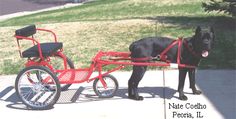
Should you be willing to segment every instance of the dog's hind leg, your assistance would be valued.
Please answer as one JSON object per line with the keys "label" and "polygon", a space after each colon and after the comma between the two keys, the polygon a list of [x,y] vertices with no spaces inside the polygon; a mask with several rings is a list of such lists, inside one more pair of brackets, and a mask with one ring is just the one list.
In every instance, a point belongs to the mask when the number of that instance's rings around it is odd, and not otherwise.
{"label": "dog's hind leg", "polygon": [[192,90],[193,94],[199,95],[200,93],[201,95],[201,91],[197,90],[195,84],[195,69],[189,69],[188,71],[189,77],[190,87]]}
{"label": "dog's hind leg", "polygon": [[128,96],[130,99],[139,100],[143,100],[143,97],[141,96],[139,96],[138,91],[138,85],[141,80],[143,77],[146,71],[147,67],[148,66],[133,66],[133,71],[131,76],[128,82]]}
{"label": "dog's hind leg", "polygon": [[183,68],[179,69],[179,82],[178,86],[179,98],[181,100],[187,100],[188,99],[187,96],[185,96],[183,91],[184,87],[185,80],[187,72],[187,69],[184,68],[182,69]]}

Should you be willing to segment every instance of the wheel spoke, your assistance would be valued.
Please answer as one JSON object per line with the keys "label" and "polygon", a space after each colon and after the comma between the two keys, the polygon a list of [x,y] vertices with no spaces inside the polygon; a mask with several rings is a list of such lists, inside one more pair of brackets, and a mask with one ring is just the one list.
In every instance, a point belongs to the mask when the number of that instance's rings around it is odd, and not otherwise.
{"label": "wheel spoke", "polygon": [[22,91],[22,96],[27,100],[28,100],[30,96],[31,98],[29,99],[33,98],[34,92],[32,89],[24,93]]}
{"label": "wheel spoke", "polygon": [[108,76],[104,76],[103,79],[105,82],[107,86],[105,89],[102,84],[99,80],[100,79],[96,79],[94,82],[94,83],[93,87],[96,94],[100,97],[104,98],[113,97],[118,88],[118,84],[116,79],[112,76],[110,75],[106,75]]}

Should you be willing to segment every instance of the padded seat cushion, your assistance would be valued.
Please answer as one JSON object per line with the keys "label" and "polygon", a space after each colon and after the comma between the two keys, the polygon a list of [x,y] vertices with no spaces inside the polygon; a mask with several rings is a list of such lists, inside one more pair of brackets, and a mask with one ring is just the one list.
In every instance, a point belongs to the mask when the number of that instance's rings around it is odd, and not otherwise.
{"label": "padded seat cushion", "polygon": [[[60,49],[62,49],[63,45],[62,43],[58,42],[55,43],[55,42],[51,43],[41,43],[40,46],[42,50],[42,53],[43,57],[44,57],[50,56],[55,53]],[[35,45],[34,46],[22,52],[22,56],[25,57],[29,58],[30,57],[39,57],[39,52],[38,47],[39,46]]]}

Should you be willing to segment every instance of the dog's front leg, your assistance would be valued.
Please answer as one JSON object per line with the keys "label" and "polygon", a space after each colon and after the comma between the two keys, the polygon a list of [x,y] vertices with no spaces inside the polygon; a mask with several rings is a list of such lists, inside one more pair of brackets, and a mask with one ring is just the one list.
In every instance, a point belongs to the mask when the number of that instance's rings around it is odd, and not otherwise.
{"label": "dog's front leg", "polygon": [[180,68],[179,71],[179,82],[178,86],[179,98],[181,100],[187,100],[188,99],[187,96],[185,96],[183,91],[184,87],[185,80],[187,72],[187,69],[185,68]]}
{"label": "dog's front leg", "polygon": [[192,90],[193,94],[199,95],[200,93],[201,95],[201,91],[197,90],[195,84],[196,86],[195,81],[195,69],[190,69],[188,70],[189,76],[190,87]]}

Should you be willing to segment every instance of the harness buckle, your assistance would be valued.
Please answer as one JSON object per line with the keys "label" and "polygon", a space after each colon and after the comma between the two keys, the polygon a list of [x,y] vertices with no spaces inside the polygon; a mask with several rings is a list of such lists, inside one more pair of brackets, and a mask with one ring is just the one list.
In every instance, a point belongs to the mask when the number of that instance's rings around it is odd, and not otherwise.
{"label": "harness buckle", "polygon": [[158,55],[152,59],[155,59],[159,61],[162,61],[160,60],[165,61],[167,60],[167,55]]}
{"label": "harness buckle", "polygon": [[159,61],[161,60],[161,56],[159,55],[158,55],[154,58]]}

